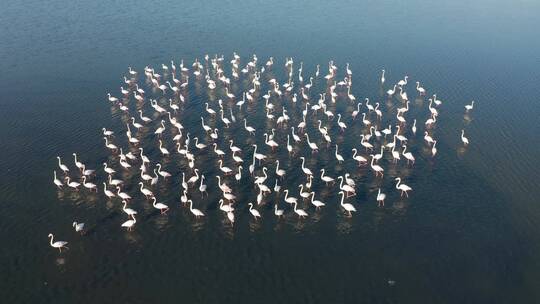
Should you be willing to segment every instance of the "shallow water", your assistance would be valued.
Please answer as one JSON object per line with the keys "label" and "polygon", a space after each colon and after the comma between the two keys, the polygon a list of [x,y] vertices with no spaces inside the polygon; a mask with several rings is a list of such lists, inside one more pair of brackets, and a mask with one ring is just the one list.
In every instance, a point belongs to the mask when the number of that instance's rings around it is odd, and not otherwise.
{"label": "shallow water", "polygon": [[[540,5],[532,0],[506,3],[495,1],[437,3],[419,0],[357,3],[350,0],[337,6],[324,2],[261,2],[163,3],[103,2],[79,3],[62,1],[7,3],[1,18],[0,47],[0,139],[2,150],[0,184],[0,238],[3,242],[0,296],[10,302],[121,302],[144,303],[158,299],[162,302],[214,303],[231,302],[306,302],[443,303],[472,302],[479,303],[538,302],[540,209],[537,204],[540,139],[538,135],[540,111],[535,91],[539,79],[540,40],[535,39]],[[350,128],[343,136],[335,127],[331,132],[347,162],[339,167],[330,148],[312,156],[304,143],[299,151],[315,174],[324,166],[335,176],[349,171],[356,181],[358,194],[352,201],[359,211],[349,219],[338,206],[338,192],[315,179],[313,187],[328,206],[318,213],[309,207],[310,218],[299,222],[279,196],[288,216],[278,222],[271,212],[274,194],[268,195],[261,222],[252,220],[245,204],[257,195],[251,183],[235,184],[232,178],[227,182],[239,192],[235,226],[232,230],[217,207],[218,191],[201,200],[197,190],[192,194],[195,204],[208,215],[196,222],[186,208],[179,208],[179,176],[187,164],[176,155],[164,164],[176,177],[154,189],[160,201],[172,206],[167,216],[162,216],[139,196],[132,203],[141,214],[135,230],[129,234],[119,228],[126,219],[117,202],[107,202],[103,195],[57,191],[52,183],[52,171],[57,169],[57,154],[73,169],[71,153],[76,152],[91,169],[100,169],[104,161],[118,165],[104,148],[100,129],[105,126],[123,134],[125,117],[107,103],[106,92],[119,96],[118,89],[129,65],[141,73],[145,64],[157,67],[170,60],[192,62],[206,54],[224,54],[228,62],[234,50],[242,56],[242,66],[254,52],[262,65],[274,55],[276,76],[283,83],[285,56],[304,63],[304,80],[320,65],[324,76],[328,60],[336,60],[340,80],[347,61],[353,71],[353,91],[358,101],[366,97],[382,102],[384,111],[402,105],[396,100],[389,104],[380,95],[407,73],[412,80],[407,90],[412,101],[408,118],[426,117],[427,103],[414,100],[414,80],[444,101],[434,135],[439,139],[438,154],[433,161],[423,149],[421,132],[410,142],[418,161],[413,168],[384,161],[385,177],[377,180],[368,168],[358,169],[350,159],[352,147],[360,148],[358,134],[365,131],[358,121],[345,120]],[[201,137],[199,117],[205,101],[219,99],[208,95],[205,87],[191,83],[188,101],[178,115],[186,128]],[[280,158],[285,169],[300,166],[298,158],[289,158],[283,148],[274,155],[263,145],[262,130],[268,127],[259,106],[235,115],[238,121],[245,115],[258,130],[257,143],[273,159]],[[215,187],[216,164],[213,153],[202,153],[199,167],[207,177],[210,189]],[[242,142],[243,130],[238,124],[219,134],[235,138],[247,162],[252,152],[249,142]],[[51,232],[70,243],[70,250],[60,254],[48,246],[46,235]],[[394,176],[401,176],[414,189],[409,199],[401,199],[394,187]],[[284,183],[298,198],[297,185],[305,180],[298,170],[289,172]],[[86,235],[78,236],[69,224],[77,218],[90,226]],[[149,158],[161,158],[149,130],[146,137]],[[377,208],[375,199],[378,186],[388,195],[385,208]],[[458,134],[463,127],[472,144],[463,150]],[[353,107],[342,100],[335,105],[336,112],[350,113]],[[288,107],[292,120],[298,121],[302,103]],[[380,68],[387,70],[384,91],[379,87]],[[463,106],[476,99],[475,109],[465,117]],[[313,92],[321,92],[326,83],[316,80]],[[315,126],[307,132],[323,145]],[[237,96],[247,87],[243,81],[233,89]],[[131,179],[129,190],[136,195],[136,178]],[[220,138],[220,148],[226,150],[224,138]],[[101,186],[101,172],[94,181]],[[223,129],[218,119],[210,122]],[[167,132],[168,148],[173,149]],[[285,133],[277,131],[282,141]]]}

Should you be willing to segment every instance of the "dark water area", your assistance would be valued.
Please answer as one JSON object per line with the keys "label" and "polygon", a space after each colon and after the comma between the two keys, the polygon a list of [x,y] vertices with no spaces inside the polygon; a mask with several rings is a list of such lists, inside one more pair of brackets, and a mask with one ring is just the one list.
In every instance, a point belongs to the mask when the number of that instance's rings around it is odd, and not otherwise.
{"label": "dark water area", "polygon": [[[537,303],[540,299],[540,208],[539,204],[540,108],[536,90],[540,77],[539,1],[458,1],[443,3],[416,0],[379,2],[268,1],[150,2],[134,1],[50,2],[27,1],[4,4],[0,24],[0,154],[0,239],[4,245],[0,253],[0,296],[7,303],[228,303]],[[342,114],[348,129],[343,132],[323,114],[307,114],[307,131],[321,149],[313,155],[303,138],[294,157],[286,153],[286,135],[301,121],[306,102],[276,101],[276,118],[284,105],[291,119],[287,128],[279,128],[265,117],[263,97],[273,76],[282,84],[287,81],[285,57],[293,57],[295,89],[299,96],[298,69],[302,61],[305,85],[319,64],[322,70],[310,91],[311,106],[329,86],[325,79],[330,59],[338,66],[336,81],[343,79],[347,62],[353,72],[351,91],[362,104],[365,97],[380,103],[384,116],[379,123],[373,113],[367,115],[381,129],[396,123],[395,110],[404,105],[396,98],[388,99],[385,92],[406,75],[410,76],[406,89],[411,102],[404,133],[416,158],[415,166],[393,162],[389,149],[380,162],[385,177],[377,179],[369,166],[358,167],[352,156],[352,147],[368,158],[359,138],[370,131],[350,116],[357,106],[348,102],[346,89],[338,88],[337,103],[325,102],[331,111]],[[196,166],[206,177],[209,197],[201,197],[195,185],[188,195],[207,216],[197,221],[180,201],[182,173],[193,176],[186,160],[175,151],[171,124],[151,109],[148,98],[156,98],[164,108],[173,94],[153,90],[142,71],[148,64],[170,81],[170,73],[163,73],[160,65],[182,60],[190,70],[189,85],[176,116],[192,138],[190,150],[197,155]],[[162,216],[138,191],[138,160],[128,172],[120,167],[117,155],[105,149],[101,128],[115,130],[114,143],[128,151],[125,125],[138,107],[154,121],[136,133],[153,165],[159,162],[174,176],[151,187],[157,198],[172,209]],[[204,54],[224,56],[223,69],[229,78],[233,51],[241,56],[240,69],[256,54],[259,70],[272,55],[276,63],[262,75],[256,103],[244,105],[240,111],[234,104],[252,85],[244,75],[230,85],[237,100],[229,101],[221,84],[211,93],[203,78],[191,75],[195,58],[204,63]],[[201,128],[200,116],[219,131],[218,147],[227,152],[224,165],[237,170],[228,150],[229,138],[242,150],[243,180],[238,184],[231,175],[226,180],[237,197],[234,228],[219,209],[220,192],[215,176],[221,174],[215,153],[194,148],[195,135],[209,146],[213,141]],[[258,192],[248,171],[255,144],[269,159],[256,167],[256,175],[262,175],[262,166],[268,167],[268,188],[275,186],[275,159],[287,171],[280,194],[270,193],[258,207],[263,219],[254,221],[246,203],[255,202]],[[100,193],[56,189],[52,181],[58,155],[74,174],[73,151],[89,168],[98,170],[93,180]],[[103,195],[103,161],[114,167],[134,199],[129,205],[139,212],[133,232],[119,227],[127,218],[118,199],[109,200]],[[299,203],[310,215],[301,221],[283,198],[283,188],[299,199],[298,185],[306,183],[299,156],[314,173],[313,192],[327,205],[317,212],[308,201]],[[137,81],[147,93],[144,105],[129,97],[129,116],[107,101],[107,91],[117,98],[129,65],[139,72]],[[319,178],[322,167],[333,178],[348,172],[356,182],[357,196],[346,200],[358,209],[350,219],[339,205],[338,185],[326,186]],[[429,116],[428,99],[434,92],[442,102],[437,123],[429,132],[438,141],[435,159],[423,139],[424,122]],[[232,108],[237,121],[226,129],[220,118],[205,112],[205,101],[218,112],[218,99],[223,99],[226,117]],[[154,132],[162,118],[167,122],[163,139],[172,156],[162,158]],[[62,253],[49,246],[47,234],[70,243]],[[263,134],[276,128],[277,152],[265,145]],[[403,199],[395,188],[396,176],[414,189]],[[333,144],[328,148],[318,129],[318,119],[328,128]],[[87,223],[86,235],[78,235],[70,225],[75,219]],[[255,138],[248,136],[243,127],[243,117],[257,130]],[[379,187],[387,196],[384,208],[377,206],[376,198]],[[286,214],[280,220],[272,214],[276,201]],[[429,94],[419,99],[415,87],[418,80]],[[336,142],[345,161],[340,165],[334,156]],[[464,148],[459,135],[463,128],[471,143]],[[463,106],[475,100],[474,109],[467,115]],[[418,118],[418,132],[413,135],[409,126]],[[386,82],[380,86],[380,69],[386,69]],[[371,139],[376,148],[385,140]]]}

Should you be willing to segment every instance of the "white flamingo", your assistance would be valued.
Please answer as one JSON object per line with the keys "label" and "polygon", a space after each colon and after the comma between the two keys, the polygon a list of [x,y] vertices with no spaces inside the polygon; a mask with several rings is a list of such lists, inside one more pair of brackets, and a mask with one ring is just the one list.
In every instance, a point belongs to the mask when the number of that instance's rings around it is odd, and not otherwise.
{"label": "white flamingo", "polygon": [[58,248],[61,253],[62,248],[70,249],[66,246],[69,243],[65,241],[58,241],[54,242],[53,238],[54,238],[53,234],[51,232],[48,236],[49,239],[50,237],[50,246],[54,248]]}

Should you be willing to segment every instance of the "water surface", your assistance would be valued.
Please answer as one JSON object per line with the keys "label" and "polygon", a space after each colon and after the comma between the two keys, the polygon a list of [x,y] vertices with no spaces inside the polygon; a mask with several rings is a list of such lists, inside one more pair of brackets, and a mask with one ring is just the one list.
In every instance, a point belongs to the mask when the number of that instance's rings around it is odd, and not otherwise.
{"label": "water surface", "polygon": [[[123,302],[146,303],[151,301],[201,303],[245,302],[256,303],[284,302],[463,303],[538,302],[540,209],[537,205],[540,149],[539,124],[540,111],[535,91],[539,79],[540,40],[535,39],[540,5],[534,1],[490,1],[439,3],[417,1],[362,2],[348,1],[337,4],[321,1],[226,2],[214,1],[203,3],[98,1],[83,3],[63,1],[6,3],[0,22],[0,69],[0,110],[1,174],[0,238],[3,242],[0,296],[10,302]],[[368,170],[355,172],[359,181],[358,214],[350,220],[343,217],[335,193],[328,193],[330,207],[300,224],[293,216],[278,223],[265,208],[263,223],[254,224],[245,208],[240,209],[234,230],[228,229],[216,208],[215,194],[202,202],[209,215],[204,221],[194,222],[185,208],[174,207],[166,218],[158,215],[140,200],[137,205],[146,212],[133,234],[118,229],[125,219],[117,204],[107,203],[102,196],[57,191],[52,184],[52,170],[57,169],[55,155],[63,155],[71,166],[71,152],[78,152],[94,169],[109,158],[101,140],[101,126],[122,130],[122,119],[106,102],[106,92],[117,92],[128,65],[142,72],[144,65],[158,66],[171,60],[191,62],[205,54],[224,54],[228,60],[234,50],[245,60],[255,52],[262,63],[272,55],[281,67],[287,55],[304,62],[306,73],[313,73],[315,65],[334,60],[342,70],[348,61],[354,72],[353,93],[358,97],[380,98],[379,69],[386,68],[388,85],[408,75],[445,101],[435,135],[440,139],[439,154],[433,163],[425,156],[407,175],[407,183],[415,189],[410,199],[401,201],[390,178],[376,184]],[[70,250],[61,254],[46,245],[49,231],[70,242]],[[178,201],[178,178],[160,192],[169,205]],[[70,225],[73,219],[83,219],[91,228],[85,237],[76,236]],[[336,165],[329,151],[310,164],[313,169]],[[389,196],[385,208],[377,208],[374,197],[380,184]],[[200,110],[206,96],[191,88],[193,112]],[[466,151],[460,150],[459,129],[466,128],[471,144]],[[474,113],[464,118],[462,105],[476,99]],[[358,143],[344,137],[344,157]],[[199,124],[185,112],[185,126]]]}

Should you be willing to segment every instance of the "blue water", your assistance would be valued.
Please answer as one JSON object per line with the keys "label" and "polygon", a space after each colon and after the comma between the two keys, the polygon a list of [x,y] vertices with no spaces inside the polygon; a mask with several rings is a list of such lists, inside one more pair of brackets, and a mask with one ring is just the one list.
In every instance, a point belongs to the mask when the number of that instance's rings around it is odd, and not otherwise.
{"label": "blue water", "polygon": [[[1,254],[0,297],[7,302],[77,302],[296,303],[538,303],[540,276],[540,215],[539,198],[540,112],[536,90],[540,77],[539,1],[455,1],[447,3],[412,1],[327,2],[321,1],[210,1],[205,3],[109,1],[24,1],[3,4],[0,20],[0,152],[0,239],[4,245]],[[343,216],[335,189],[327,188],[323,198],[331,205],[302,222],[291,216],[279,223],[268,206],[261,209],[264,221],[253,223],[245,204],[257,194],[250,183],[235,185],[242,194],[234,230],[227,227],[216,205],[218,194],[213,193],[206,200],[194,199],[208,216],[198,223],[178,203],[179,177],[159,188],[160,197],[173,207],[168,217],[157,214],[141,199],[135,203],[142,215],[133,233],[127,233],[118,227],[126,219],[116,203],[107,202],[102,195],[57,191],[52,182],[52,170],[58,170],[55,157],[59,155],[73,168],[71,153],[77,152],[92,169],[101,169],[100,163],[112,160],[103,147],[101,128],[105,126],[123,134],[123,116],[107,102],[106,92],[116,95],[129,65],[141,72],[147,64],[160,71],[161,63],[201,60],[205,54],[223,54],[228,62],[235,51],[242,56],[242,66],[256,53],[262,65],[273,55],[280,82],[284,82],[284,57],[294,57],[296,70],[300,61],[304,63],[304,76],[313,74],[318,63],[324,76],[329,59],[337,62],[341,80],[346,62],[353,71],[353,94],[379,101],[389,86],[407,75],[444,101],[435,134],[439,141],[437,159],[431,160],[421,149],[422,136],[416,138],[417,165],[413,169],[385,167],[385,179],[377,181],[367,169],[337,167],[330,148],[307,161],[313,172],[325,167],[340,173],[352,171],[361,192],[354,201],[359,211],[351,220]],[[181,112],[185,128],[197,128],[207,94],[190,87],[190,105]],[[414,190],[409,199],[400,199],[391,177],[404,175]],[[70,242],[70,250],[60,253],[48,246],[48,232]],[[350,160],[350,148],[360,146],[357,137],[342,136],[343,155]],[[75,218],[85,221],[90,228],[85,236],[76,235],[70,224]],[[375,196],[379,186],[389,195],[384,209],[376,207]],[[458,131],[465,128],[472,145],[463,150]],[[428,103],[412,103],[411,117],[417,117]],[[303,178],[299,172],[287,181],[293,191]],[[216,174],[214,163],[202,166],[209,178]],[[464,105],[475,99],[474,112],[464,116]],[[384,89],[378,84],[382,67],[387,71]],[[250,120],[260,130],[267,127],[264,121]],[[286,161],[289,168],[301,165],[296,158]],[[412,82],[408,88],[409,98],[415,95]],[[359,126],[349,134],[365,132]],[[317,81],[318,92],[326,84]],[[160,156],[154,147],[151,157]],[[247,143],[245,155],[252,156]],[[286,151],[274,157],[286,158]]]}

